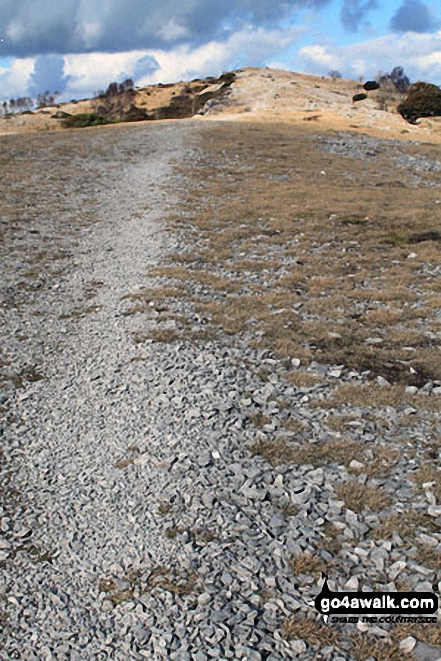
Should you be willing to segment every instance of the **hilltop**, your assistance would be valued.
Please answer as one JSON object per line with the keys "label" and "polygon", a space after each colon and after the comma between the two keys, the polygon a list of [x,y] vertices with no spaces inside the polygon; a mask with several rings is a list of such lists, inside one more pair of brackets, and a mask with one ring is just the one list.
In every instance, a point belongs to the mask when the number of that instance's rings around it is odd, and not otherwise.
{"label": "hilltop", "polygon": [[[193,104],[196,111],[196,117],[202,121],[219,120],[255,122],[285,122],[301,125],[312,125],[316,131],[353,131],[378,137],[441,143],[441,118],[422,119],[416,127],[409,124],[396,112],[396,107],[401,100],[399,96],[389,96],[381,89],[369,94],[366,100],[354,104],[351,97],[362,90],[362,82],[346,79],[335,79],[279,70],[256,68],[244,68],[234,72],[235,78],[231,84],[220,78],[209,78],[165,84],[150,85],[133,90],[125,100],[127,108],[133,107],[152,118],[172,118],[178,104]],[[63,129],[62,113],[74,115],[94,112],[100,104],[100,98],[63,103],[37,110],[33,113],[24,113],[0,118],[0,134],[59,130]]]}

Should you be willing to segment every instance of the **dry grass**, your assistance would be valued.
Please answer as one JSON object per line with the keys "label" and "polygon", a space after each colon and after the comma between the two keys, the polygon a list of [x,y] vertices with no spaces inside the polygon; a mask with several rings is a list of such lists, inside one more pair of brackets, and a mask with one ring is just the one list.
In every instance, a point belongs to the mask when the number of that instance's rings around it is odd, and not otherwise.
{"label": "dry grass", "polygon": [[399,647],[400,642],[411,635],[417,640],[422,640],[428,644],[439,648],[441,645],[441,629],[435,625],[426,625],[409,623],[398,623],[391,626],[390,634],[391,640],[389,641],[380,640],[367,632],[362,634],[358,632],[351,635],[350,639],[354,646],[351,650],[351,654],[359,661],[364,661],[369,658],[379,659],[386,661],[403,661],[410,656],[404,653]]}
{"label": "dry grass", "polygon": [[422,543],[418,545],[418,549],[415,555],[415,558],[419,564],[431,569],[436,572],[438,571],[441,564],[441,554],[439,550],[436,550],[426,544]]}
{"label": "dry grass", "polygon": [[113,606],[117,606],[126,601],[132,601],[134,598],[134,591],[133,586],[127,589],[119,590],[116,583],[113,579],[101,579],[99,583],[99,591],[106,593],[106,599],[111,602]]}
{"label": "dry grass", "polygon": [[[426,466],[412,473],[410,477],[415,484],[418,490],[426,490],[433,493],[438,503],[441,503],[441,469],[437,469],[436,467]],[[422,485],[428,485],[425,487]]]}
{"label": "dry grass", "polygon": [[288,376],[289,381],[294,385],[299,388],[311,388],[318,384],[322,382],[322,378],[310,372],[303,371],[299,371],[301,370],[290,373]]}
{"label": "dry grass", "polygon": [[305,551],[304,553],[292,555],[288,563],[290,568],[296,576],[303,574],[310,575],[318,579],[327,566],[321,558]]}
{"label": "dry grass", "polygon": [[327,626],[321,624],[315,620],[299,615],[293,615],[284,621],[283,626],[283,635],[289,640],[303,639],[309,645],[318,645],[323,646],[335,644],[338,639],[338,632]]}
{"label": "dry grass", "polygon": [[259,428],[271,423],[271,419],[270,417],[265,415],[260,412],[257,412],[250,415],[249,418],[250,421],[254,426]]}
{"label": "dry grass", "polygon": [[378,512],[388,507],[392,504],[392,499],[390,495],[382,489],[378,487],[373,487],[360,483],[355,480],[351,480],[337,485],[335,488],[336,495],[345,502],[345,506],[356,513],[360,513],[367,509]]}
{"label": "dry grass", "polygon": [[291,444],[284,437],[272,440],[260,440],[254,443],[250,448],[251,454],[260,456],[274,466],[282,464],[311,464],[315,466],[321,466],[331,463],[343,464],[348,465],[354,458],[362,458],[362,451],[359,444],[353,441],[337,440],[333,440],[318,444]]}
{"label": "dry grass", "polygon": [[373,449],[374,455],[374,459],[368,462],[363,466],[362,471],[370,477],[387,477],[390,473],[391,469],[401,455],[400,451],[396,449],[390,448],[385,445],[379,444],[381,445],[375,445]]}
{"label": "dry grass", "polygon": [[413,545],[419,529],[431,530],[436,531],[436,525],[431,517],[424,512],[411,511],[407,511],[397,514],[389,514],[383,517],[377,527],[372,531],[370,535],[373,539],[380,540],[390,540],[395,532],[404,540],[404,545],[408,547]]}
{"label": "dry grass", "polygon": [[434,625],[428,625],[400,623],[393,626],[391,631],[392,639],[396,642],[400,641],[409,636],[413,636],[418,640],[424,641],[428,644],[440,648],[441,646],[441,627]]}
{"label": "dry grass", "polygon": [[164,286],[162,287],[144,288],[137,292],[126,294],[122,300],[129,300],[140,304],[159,303],[169,298],[179,298],[182,294],[182,289],[171,286]]}
{"label": "dry grass", "polygon": [[331,431],[343,433],[347,432],[349,423],[358,421],[359,420],[355,415],[340,414],[339,412],[331,411],[327,418],[325,423],[327,428],[331,430]]}
{"label": "dry grass", "polygon": [[285,439],[281,438],[273,441],[260,440],[251,445],[250,450],[253,456],[262,456],[266,461],[274,466],[284,464],[299,463],[297,452],[298,448],[289,444]]}
{"label": "dry grass", "polygon": [[320,541],[316,543],[317,548],[325,549],[329,553],[334,556],[338,556],[342,548],[342,543],[338,537],[342,533],[333,523],[329,522],[325,522],[321,529],[323,536]]}
{"label": "dry grass", "polygon": [[385,661],[403,661],[403,653],[399,648],[399,643],[397,644],[376,638],[368,633],[357,633],[351,635],[350,639],[353,644],[353,648],[351,649],[351,653],[358,661],[364,661],[370,658]]}
{"label": "dry grass", "polygon": [[196,573],[191,571],[184,573],[180,575],[166,567],[158,566],[151,571],[147,580],[143,586],[143,591],[148,591],[157,588],[167,591],[177,596],[185,596],[197,590],[198,577]]}
{"label": "dry grass", "polygon": [[156,342],[163,343],[173,343],[183,338],[177,330],[171,329],[153,328],[149,334],[149,338]]}
{"label": "dry grass", "polygon": [[135,459],[134,457],[129,457],[121,459],[115,465],[116,468],[123,469],[134,463]]}
{"label": "dry grass", "polygon": [[[422,329],[436,323],[435,278],[426,278],[420,270],[421,264],[439,262],[441,247],[438,241],[411,242],[433,229],[432,194],[430,188],[416,188],[407,182],[405,171],[400,172],[399,188],[387,185],[398,181],[385,149],[372,160],[343,159],[317,150],[314,134],[305,127],[273,124],[236,124],[222,122],[213,126],[204,125],[201,130],[205,154],[192,167],[191,182],[182,202],[186,223],[197,230],[199,243],[205,246],[192,263],[186,253],[185,260],[188,268],[177,267],[173,274],[185,281],[190,277],[228,295],[224,299],[200,303],[199,310],[210,317],[213,324],[229,335],[251,333],[253,346],[272,349],[281,357],[299,356],[362,371],[371,370],[371,377],[380,375],[394,383],[422,385],[430,379],[441,377],[441,361],[435,340],[428,342]],[[246,282],[247,274],[259,274],[260,286],[253,282],[253,296],[232,290],[225,282],[238,275]],[[328,337],[330,321],[343,331],[341,341]],[[402,351],[403,341],[409,342],[411,334],[418,354],[411,355]],[[197,259],[216,266],[214,276],[197,266]],[[384,334],[382,345],[368,346],[364,341]],[[411,244],[417,253],[416,259],[407,259]],[[304,303],[299,313],[290,309],[297,302]],[[433,157],[431,146],[417,149]],[[276,275],[284,263],[290,272]],[[418,151],[413,146],[403,146],[412,155]],[[352,180],[345,178],[350,165]],[[285,307],[278,320],[276,310]],[[308,318],[305,313],[317,315],[318,319]],[[203,214],[193,210],[203,207]],[[235,153],[234,162],[227,157]],[[317,175],[323,169],[327,176]],[[398,242],[390,237],[403,237]]]}
{"label": "dry grass", "polygon": [[436,412],[441,412],[441,396],[437,395],[428,396],[420,394],[411,395],[404,392],[403,386],[384,386],[375,384],[363,385],[343,384],[334,391],[331,397],[312,404],[314,406],[331,409],[345,407],[351,407],[381,409],[389,406],[394,407],[401,405],[405,405],[420,410]]}

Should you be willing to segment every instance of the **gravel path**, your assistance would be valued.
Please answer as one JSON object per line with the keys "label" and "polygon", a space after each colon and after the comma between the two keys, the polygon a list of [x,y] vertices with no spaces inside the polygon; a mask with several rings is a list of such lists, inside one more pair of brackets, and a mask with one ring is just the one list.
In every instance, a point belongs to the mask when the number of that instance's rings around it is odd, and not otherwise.
{"label": "gravel path", "polygon": [[[162,182],[168,175],[171,161],[181,151],[186,129],[164,126],[141,131],[107,133],[108,145],[102,135],[89,133],[94,162],[87,164],[78,147],[73,155],[79,165],[72,181],[56,195],[70,195],[69,203],[80,210],[87,196],[95,214],[94,223],[83,226],[80,218],[70,218],[66,227],[77,230],[76,239],[60,236],[61,248],[69,256],[58,278],[49,278],[31,296],[22,272],[23,262],[32,251],[31,239],[44,235],[53,247],[61,228],[54,229],[53,219],[45,217],[45,175],[40,175],[34,220],[24,218],[6,246],[4,306],[5,316],[6,388],[4,397],[10,412],[8,469],[14,470],[10,488],[18,489],[19,508],[11,519],[4,511],[2,553],[6,566],[6,579],[2,586],[9,598],[5,605],[7,639],[2,658],[68,658],[68,649],[79,650],[79,658],[97,658],[109,633],[108,615],[104,615],[98,598],[100,581],[119,563],[120,572],[148,557],[157,564],[173,552],[172,543],[165,541],[157,521],[158,496],[162,492],[166,474],[163,468],[154,469],[153,446],[163,444],[163,426],[152,419],[150,405],[155,385],[151,374],[131,359],[137,350],[129,335],[137,323],[119,313],[121,298],[146,283],[146,272],[174,243],[158,222],[164,212]],[[114,466],[132,453],[137,455],[136,466],[126,470]],[[56,149],[54,140],[47,145],[49,154],[40,159],[51,171],[50,159]],[[111,161],[112,154],[128,161],[125,168]],[[23,376],[17,389],[12,387],[18,375]],[[163,357],[155,356],[158,371]],[[125,648],[117,658],[128,658]],[[126,158],[132,149],[136,153],[133,159]],[[13,252],[18,243],[22,251]]]}
{"label": "gravel path", "polygon": [[[298,579],[288,564],[292,554],[313,553],[326,521],[337,522],[349,550],[342,554],[340,589],[357,589],[358,580],[392,584],[398,572],[416,587],[428,589],[439,578],[433,570],[416,569],[403,560],[398,543],[363,539],[366,531],[378,525],[378,516],[362,517],[342,507],[333,490],[337,481],[350,477],[345,467],[281,466],[276,469],[247,451],[246,445],[278,432],[279,399],[288,399],[312,444],[321,438],[320,412],[307,408],[308,394],[290,385],[271,354],[208,341],[201,349],[188,342],[136,344],[132,336],[155,322],[141,314],[127,315],[127,296],[150,284],[147,273],[166,252],[178,249],[178,236],[165,231],[161,220],[174,203],[170,190],[184,181],[172,172],[172,161],[190,160],[194,122],[80,132],[70,137],[34,137],[42,151],[26,152],[20,138],[3,138],[19,164],[22,157],[35,164],[14,208],[19,183],[12,181],[7,189],[4,296],[5,338],[3,408],[8,422],[4,455],[0,456],[5,486],[2,492],[0,607],[4,628],[0,638],[0,659],[116,660],[163,659],[186,661],[237,659],[279,661],[285,659],[352,660],[345,624],[334,627],[344,636],[337,647],[327,629],[315,629],[305,642],[306,624],[290,642],[283,635],[283,621],[294,614],[315,616],[310,603],[318,591],[316,578],[307,571]],[[249,415],[258,412],[275,420],[260,431],[250,428]],[[250,368],[250,363],[270,368],[273,372],[264,387]],[[339,374],[317,365],[324,391]],[[397,480],[390,484],[391,491],[401,488],[403,502],[415,496]],[[373,440],[376,430],[356,429],[357,439]],[[321,561],[325,564],[333,558],[323,547]],[[428,542],[439,547],[440,534],[434,533]],[[434,523],[441,520],[432,502]],[[349,551],[358,542],[357,555]]]}

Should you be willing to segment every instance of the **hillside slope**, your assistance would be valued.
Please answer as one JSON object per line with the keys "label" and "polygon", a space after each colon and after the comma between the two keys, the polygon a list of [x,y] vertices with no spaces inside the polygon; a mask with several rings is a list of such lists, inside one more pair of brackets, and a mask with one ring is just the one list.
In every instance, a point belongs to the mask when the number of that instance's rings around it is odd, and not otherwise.
{"label": "hillside slope", "polygon": [[[352,96],[361,90],[361,85],[358,81],[315,76],[280,70],[245,68],[235,72],[236,78],[227,93],[220,98],[210,100],[196,117],[204,121],[212,119],[234,121],[309,123],[319,131],[354,131],[376,136],[436,143],[441,143],[441,118],[423,119],[416,127],[409,124],[395,111],[400,98],[387,97],[381,90],[369,93],[368,98],[358,104],[352,102]],[[92,112],[100,103],[96,98],[60,104],[56,107],[41,109],[32,114],[20,114],[0,118],[0,134],[63,129],[62,121],[53,117],[57,110],[72,114]],[[211,85],[219,79],[207,78],[188,82],[151,85],[136,89],[130,100],[135,106],[153,115],[184,94],[196,99],[201,87]]]}

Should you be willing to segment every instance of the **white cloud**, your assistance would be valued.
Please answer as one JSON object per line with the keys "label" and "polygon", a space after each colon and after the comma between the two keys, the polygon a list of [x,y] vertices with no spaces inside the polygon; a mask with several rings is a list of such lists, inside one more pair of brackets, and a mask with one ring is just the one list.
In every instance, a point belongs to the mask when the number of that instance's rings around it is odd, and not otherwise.
{"label": "white cloud", "polygon": [[330,67],[340,70],[345,77],[356,78],[360,75],[367,77],[374,77],[380,72],[389,72],[396,66],[402,66],[412,81],[423,80],[437,84],[441,84],[441,31],[434,34],[423,34],[412,32],[402,35],[390,34],[366,41],[343,46],[339,46],[330,42],[303,47],[298,52],[294,62],[294,68],[298,68],[302,71],[320,74],[325,74]]}
{"label": "white cloud", "polygon": [[311,64],[315,72],[320,73],[324,73],[325,69],[334,68],[339,68],[341,59],[339,54],[328,51],[325,46],[315,44],[317,45],[309,45],[302,48],[298,51],[298,56],[303,60]]}
{"label": "white cloud", "polygon": [[0,79],[1,99],[7,99],[19,97],[27,95],[27,86],[34,68],[34,58],[24,58],[22,59],[14,59],[8,68],[2,68],[0,75]]}
{"label": "white cloud", "polygon": [[158,34],[166,43],[170,41],[170,43],[192,38],[188,28],[184,25],[180,24],[175,17],[172,17],[162,26],[158,30]]}
{"label": "white cloud", "polygon": [[91,97],[97,91],[106,89],[110,82],[121,82],[121,78],[124,74],[129,75],[134,68],[137,61],[146,53],[143,51],[133,51],[125,53],[98,53],[82,54],[65,56],[65,73],[72,76],[72,80],[66,92],[62,97],[77,98]]}
{"label": "white cloud", "polygon": [[181,46],[171,51],[158,50],[144,51],[136,51],[114,54],[95,53],[65,56],[65,74],[73,76],[73,80],[69,85],[67,94],[72,98],[90,95],[95,91],[106,88],[110,81],[120,81],[122,76],[133,76],[139,61],[149,56],[158,63],[159,68],[134,81],[139,85],[169,82],[219,74],[223,71],[245,65],[254,66],[263,66],[282,51],[292,45],[302,32],[302,28],[291,28],[287,30],[265,30],[261,28],[253,30],[242,30],[232,35],[225,41],[212,41],[195,49],[185,46]]}
{"label": "white cloud", "polygon": [[290,69],[289,65],[283,62],[277,61],[268,61],[267,66],[269,67],[267,68],[285,71],[289,71]]}
{"label": "white cloud", "polygon": [[[67,87],[61,99],[81,98],[90,97],[97,91],[106,89],[109,83],[114,81],[121,82],[124,77],[133,77],[139,85],[161,82],[171,82],[218,74],[223,71],[244,66],[264,66],[293,44],[303,32],[302,28],[293,27],[286,29],[245,28],[231,35],[224,41],[213,40],[196,48],[182,45],[171,50],[136,50],[119,53],[87,53],[64,55],[64,73],[67,80]],[[2,83],[2,96],[23,95],[27,93],[34,67],[35,58],[13,60],[13,69],[0,76]],[[147,72],[140,78],[142,68]],[[144,63],[151,62],[150,70]],[[288,68],[281,63],[279,68]],[[138,65],[143,62],[143,68]]]}

